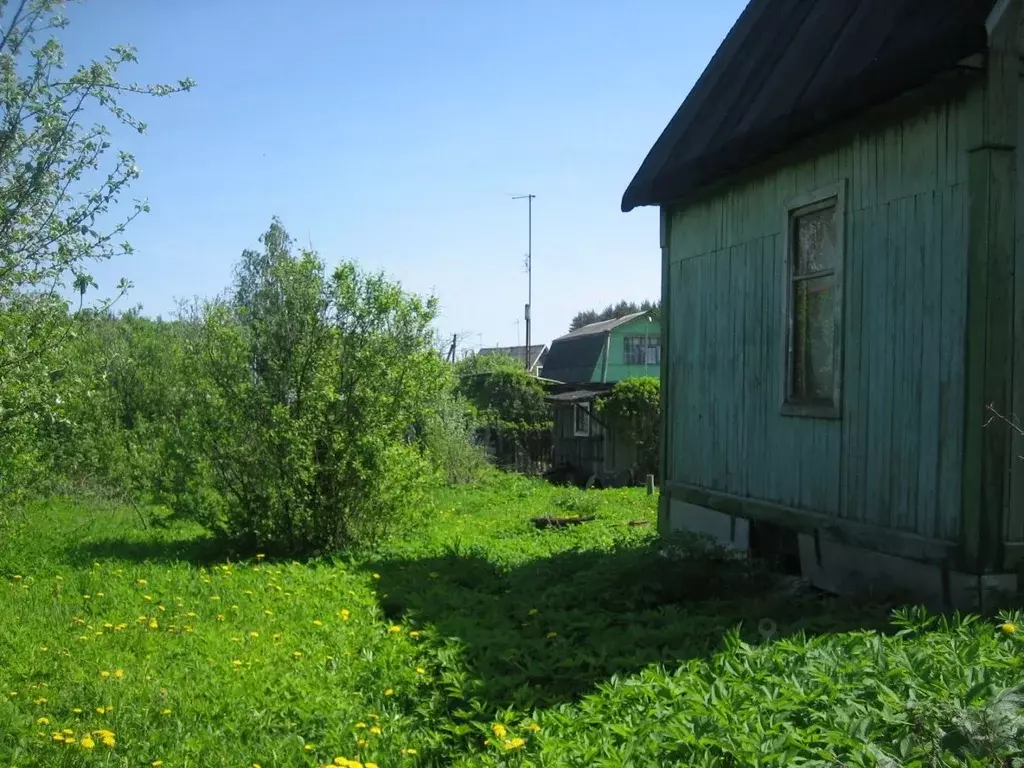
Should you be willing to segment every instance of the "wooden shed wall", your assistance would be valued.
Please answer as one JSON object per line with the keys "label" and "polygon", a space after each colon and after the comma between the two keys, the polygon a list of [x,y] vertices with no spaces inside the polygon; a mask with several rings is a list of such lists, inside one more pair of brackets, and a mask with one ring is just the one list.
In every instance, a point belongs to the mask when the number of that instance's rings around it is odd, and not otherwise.
{"label": "wooden shed wall", "polygon": [[[959,536],[962,482],[967,254],[967,149],[978,142],[982,89],[976,85],[967,92],[905,117],[872,127],[790,163],[740,181],[715,196],[675,211],[670,219],[667,275],[670,318],[667,343],[667,481],[687,487],[717,491],[952,542]],[[833,420],[781,416],[783,359],[784,201],[844,178],[848,187],[844,269],[844,363],[841,419]]]}
{"label": "wooden shed wall", "polygon": [[553,410],[553,418],[554,450],[553,461],[556,466],[563,462],[569,462],[575,465],[587,468],[589,472],[597,474],[621,474],[629,471],[637,459],[636,447],[629,441],[623,438],[615,431],[606,430],[598,418],[591,418],[591,435],[587,437],[575,436],[574,431],[574,413],[572,404],[557,404]]}

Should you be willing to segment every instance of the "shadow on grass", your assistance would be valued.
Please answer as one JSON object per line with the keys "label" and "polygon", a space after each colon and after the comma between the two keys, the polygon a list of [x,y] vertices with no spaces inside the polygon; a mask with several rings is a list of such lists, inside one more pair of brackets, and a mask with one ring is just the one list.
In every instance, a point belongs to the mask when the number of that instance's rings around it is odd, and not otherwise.
{"label": "shadow on grass", "polygon": [[610,550],[560,553],[505,571],[478,554],[454,551],[443,557],[376,562],[371,567],[381,572],[381,607],[393,621],[403,616],[414,623],[431,624],[456,647],[474,679],[451,690],[451,707],[469,706],[473,698],[483,699],[490,707],[543,707],[574,700],[615,675],[627,675],[655,662],[676,665],[684,660],[707,657],[719,649],[724,633],[741,624],[742,639],[753,644],[803,631],[809,634],[866,629],[887,630],[891,606],[845,601],[819,594],[797,596],[780,588],[778,578],[763,569],[710,554],[684,559],[667,558],[661,555],[662,542]]}
{"label": "shadow on grass", "polygon": [[238,554],[225,539],[208,534],[185,536],[148,536],[144,538],[111,537],[91,539],[70,544],[65,551],[64,558],[70,565],[81,566],[97,561],[109,559],[135,563],[166,563],[185,562],[197,565],[209,565],[237,558]]}

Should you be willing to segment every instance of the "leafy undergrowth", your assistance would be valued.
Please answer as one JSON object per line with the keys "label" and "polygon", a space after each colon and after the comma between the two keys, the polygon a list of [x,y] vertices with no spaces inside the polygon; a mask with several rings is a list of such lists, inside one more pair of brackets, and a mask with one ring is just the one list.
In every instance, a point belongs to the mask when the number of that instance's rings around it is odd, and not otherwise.
{"label": "leafy undergrowth", "polygon": [[[913,609],[892,614],[883,607],[784,592],[766,573],[686,541],[682,558],[654,536],[654,503],[643,490],[567,491],[520,478],[495,475],[475,486],[437,491],[438,516],[427,533],[374,554],[329,561],[269,562],[256,555],[229,559],[200,529],[172,521],[143,530],[134,511],[85,503],[53,502],[32,510],[0,539],[0,766],[316,766],[330,763],[369,766],[1010,765],[1024,740],[1023,650],[1012,616],[940,620]],[[592,523],[538,532],[529,519],[547,513],[597,516]]]}

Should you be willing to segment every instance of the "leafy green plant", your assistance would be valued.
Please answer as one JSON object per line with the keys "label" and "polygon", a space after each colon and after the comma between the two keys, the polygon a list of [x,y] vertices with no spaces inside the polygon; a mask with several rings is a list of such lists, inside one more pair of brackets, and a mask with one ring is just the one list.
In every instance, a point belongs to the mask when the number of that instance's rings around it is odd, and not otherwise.
{"label": "leafy green plant", "polygon": [[415,439],[415,426],[427,423],[451,387],[448,368],[433,349],[431,327],[437,301],[409,295],[380,275],[365,275],[352,263],[343,263],[329,277],[316,253],[292,253],[292,241],[276,219],[262,238],[263,249],[243,252],[231,296],[199,305],[196,334],[187,347],[194,390],[184,428],[174,434],[166,498],[178,511],[191,513],[252,544],[292,553],[328,551],[359,544],[372,544],[427,512],[423,488],[430,471]]}
{"label": "leafy green plant", "polygon": [[598,399],[596,407],[599,413],[609,420],[613,428],[623,434],[636,445],[639,469],[646,474],[658,474],[658,455],[661,427],[660,380],[654,377],[634,377],[617,382],[609,396]]}
{"label": "leafy green plant", "polygon": [[[118,241],[129,223],[148,208],[142,201],[117,220],[114,205],[140,173],[131,154],[121,151],[107,164],[111,151],[110,132],[106,122],[88,123],[94,116],[144,132],[146,125],[132,116],[119,101],[126,93],[161,96],[193,88],[194,82],[185,79],[174,85],[130,85],[117,81],[119,69],[136,61],[136,52],[129,46],[118,46],[101,59],[70,68],[59,35],[69,22],[63,14],[64,0],[22,0],[0,4],[0,109],[4,123],[0,152],[0,351],[0,489],[0,510],[29,490],[35,480],[45,477],[46,464],[35,434],[40,423],[62,419],[50,375],[59,365],[59,352],[73,331],[75,316],[69,313],[62,289],[73,289],[81,299],[94,282],[85,269],[95,260],[131,252],[130,245]],[[128,289],[123,281],[117,288],[118,296]],[[114,220],[107,229],[100,222]]]}

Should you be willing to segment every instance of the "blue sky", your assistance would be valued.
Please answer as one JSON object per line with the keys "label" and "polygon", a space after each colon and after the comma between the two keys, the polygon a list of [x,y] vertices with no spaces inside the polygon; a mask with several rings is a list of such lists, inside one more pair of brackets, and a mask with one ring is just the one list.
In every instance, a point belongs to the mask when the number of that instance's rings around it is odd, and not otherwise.
{"label": "blue sky", "polygon": [[314,246],[329,263],[352,258],[368,269],[382,269],[412,291],[440,296],[439,331],[463,334],[466,346],[516,343],[528,286],[522,262],[527,249],[527,204],[508,195],[533,192],[533,340],[546,342],[565,332],[574,313],[624,299],[658,298],[660,274],[656,209],[620,213],[620,196],[648,150],[742,10],[744,0],[593,0],[391,0],[309,0],[291,5],[268,0],[91,0],[73,7],[66,39],[71,59],[98,55],[114,43],[131,43],[139,49],[140,64],[124,74],[134,81],[198,80],[197,90],[165,100],[132,101],[133,111],[150,125],[146,136],[120,135],[118,145],[135,151],[142,174],[129,196],[147,199],[153,208],[128,231],[138,253],[93,270],[105,292],[123,275],[136,285],[128,300],[153,315],[171,313],[176,298],[214,294],[229,284],[232,265],[278,215],[295,239]]}

